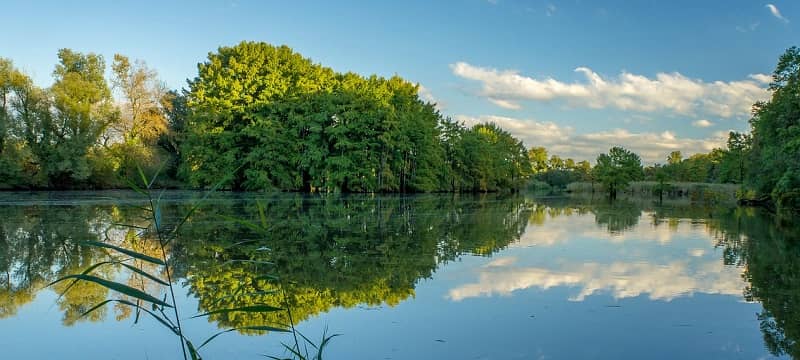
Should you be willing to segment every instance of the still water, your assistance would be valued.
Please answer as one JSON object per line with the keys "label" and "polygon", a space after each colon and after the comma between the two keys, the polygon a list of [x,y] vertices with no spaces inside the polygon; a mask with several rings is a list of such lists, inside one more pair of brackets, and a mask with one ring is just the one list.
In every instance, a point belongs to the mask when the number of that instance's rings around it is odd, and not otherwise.
{"label": "still water", "polygon": [[[285,312],[217,314],[190,320],[194,314],[246,304],[287,304],[299,331],[316,341],[324,334],[342,334],[330,341],[324,356],[331,359],[756,359],[799,357],[800,317],[793,307],[800,305],[800,233],[796,225],[782,223],[754,209],[707,207],[677,202],[660,206],[646,201],[609,203],[590,199],[447,195],[391,196],[324,196],[244,194],[222,194],[206,199],[179,230],[180,237],[168,249],[187,337],[199,341],[218,331],[235,327],[289,323]],[[175,359],[181,356],[176,338],[160,324],[144,316],[139,318],[127,307],[108,305],[81,318],[94,304],[120,295],[89,283],[79,283],[59,298],[67,283],[46,287],[50,281],[108,259],[109,251],[80,244],[86,240],[104,241],[158,256],[158,249],[148,237],[145,202],[133,192],[0,194],[0,359]],[[222,335],[203,349],[205,359],[263,359],[262,354],[286,356],[280,342],[293,342],[290,334],[246,330]],[[201,193],[167,192],[162,197],[164,226],[175,226],[199,199]],[[94,273],[160,295],[164,287],[116,266],[103,266]],[[238,220],[260,221],[259,202],[270,231],[260,235]],[[146,263],[144,270],[164,276],[164,269]]]}

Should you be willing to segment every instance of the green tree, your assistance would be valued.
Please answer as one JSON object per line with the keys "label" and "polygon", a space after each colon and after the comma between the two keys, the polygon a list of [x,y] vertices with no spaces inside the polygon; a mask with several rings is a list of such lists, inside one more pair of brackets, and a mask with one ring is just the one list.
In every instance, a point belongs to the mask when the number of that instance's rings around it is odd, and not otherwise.
{"label": "green tree", "polygon": [[[257,42],[243,42],[233,47],[220,47],[216,53],[210,53],[206,62],[198,64],[198,76],[189,83],[188,105],[191,109],[188,125],[188,134],[184,148],[184,173],[191,183],[202,186],[212,184],[227,174],[235,174],[230,187],[242,190],[246,181],[244,163],[256,141],[245,129],[256,119],[254,115],[266,106],[283,99],[293,99],[313,94],[330,92],[336,82],[334,71],[315,64],[285,46],[277,47]],[[282,131],[285,124],[276,123],[272,126],[275,131]],[[275,178],[289,178],[283,174],[276,174]]]}
{"label": "green tree", "polygon": [[20,102],[24,100],[24,91],[33,85],[30,78],[15,68],[10,60],[0,58],[0,188],[13,188],[25,186],[30,184],[30,174],[26,172],[25,163],[29,163],[28,152],[24,147],[19,135],[22,129],[20,122]]}
{"label": "green tree", "polygon": [[683,159],[683,157],[681,151],[673,151],[668,155],[667,160],[667,164],[670,165],[677,165],[681,163]]}
{"label": "green tree", "polygon": [[550,158],[548,162],[548,169],[555,170],[561,170],[565,169],[565,164],[563,159],[559,156],[554,154]]}
{"label": "green tree", "polygon": [[58,51],[59,62],[54,72],[55,82],[51,88],[52,98],[52,121],[39,121],[42,131],[35,152],[41,164],[41,170],[48,180],[49,185],[53,187],[69,187],[86,180],[90,176],[91,171],[87,157],[90,149],[95,146],[107,127],[117,121],[119,114],[113,103],[110,90],[104,77],[105,65],[103,57],[92,53],[84,54],[67,49],[62,49]]}
{"label": "green tree", "polygon": [[484,124],[468,129],[442,117],[433,105],[420,100],[418,86],[399,77],[384,78],[376,76],[365,77],[352,73],[342,74],[316,64],[285,47],[276,47],[263,43],[244,43],[231,47],[222,47],[199,66],[199,75],[190,84],[187,100],[186,136],[181,145],[182,172],[192,185],[205,186],[214,183],[225,174],[235,174],[230,189],[347,192],[495,191],[518,188],[530,174],[530,167],[525,148],[520,141],[495,125]]}
{"label": "green tree", "polygon": [[547,150],[543,147],[533,147],[528,151],[529,160],[532,166],[533,173],[538,173],[546,171],[549,167],[548,162],[548,154]]}
{"label": "green tree", "polygon": [[752,129],[752,151],[748,181],[760,194],[768,195],[782,208],[800,210],[800,125],[797,121],[800,116],[800,99],[796,95],[800,90],[800,49],[792,47],[781,56],[773,75],[773,80],[769,88],[772,92],[771,100],[754,104],[754,114],[750,121]]}
{"label": "green tree", "polygon": [[594,178],[605,187],[611,199],[615,199],[619,190],[626,188],[631,181],[641,180],[643,177],[643,170],[640,157],[636,154],[628,150],[621,147],[612,147],[607,154],[603,153],[598,156],[593,172]]}
{"label": "green tree", "polygon": [[725,182],[730,182],[743,184],[747,173],[747,159],[751,146],[752,139],[750,135],[733,131],[729,133],[727,144],[727,151],[725,151],[721,160],[721,176]]}

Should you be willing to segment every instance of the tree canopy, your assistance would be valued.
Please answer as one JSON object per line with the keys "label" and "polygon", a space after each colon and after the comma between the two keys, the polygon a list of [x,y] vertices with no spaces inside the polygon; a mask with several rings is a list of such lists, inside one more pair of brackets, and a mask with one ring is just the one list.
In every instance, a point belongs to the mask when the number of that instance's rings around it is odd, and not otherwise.
{"label": "tree canopy", "polygon": [[167,91],[156,72],[144,62],[116,53],[111,66],[111,81],[105,79],[106,62],[101,55],[59,49],[59,61],[53,73],[54,83],[50,88],[39,88],[8,60],[0,59],[0,156],[0,188],[111,188],[125,186],[124,178],[136,175],[139,168],[150,174],[166,169],[159,180],[166,186],[205,188],[228,178],[225,186],[232,190],[350,192],[514,191],[524,185],[531,171],[523,143],[495,124],[478,124],[470,128],[444,117],[433,104],[420,100],[418,85],[396,76],[390,78],[336,72],[300,55],[287,46],[274,46],[259,41],[221,47],[198,65],[198,75],[188,82],[188,89]]}
{"label": "tree canopy", "polygon": [[234,189],[345,192],[493,191],[520,187],[530,173],[526,151],[521,142],[495,125],[481,124],[468,128],[445,119],[434,105],[419,99],[417,85],[396,76],[388,79],[376,76],[364,77],[351,73],[339,73],[317,64],[284,46],[277,47],[264,43],[244,42],[232,47],[223,47],[198,66],[199,76],[190,82],[188,105],[191,109],[183,172],[194,186],[209,186],[232,173],[230,187]]}
{"label": "tree canopy", "polygon": [[611,198],[616,198],[618,190],[625,188],[630,182],[640,180],[644,177],[642,164],[639,156],[629,150],[619,147],[612,147],[607,154],[603,153],[598,156],[596,164],[593,170],[593,174],[597,181],[601,183],[607,190]]}

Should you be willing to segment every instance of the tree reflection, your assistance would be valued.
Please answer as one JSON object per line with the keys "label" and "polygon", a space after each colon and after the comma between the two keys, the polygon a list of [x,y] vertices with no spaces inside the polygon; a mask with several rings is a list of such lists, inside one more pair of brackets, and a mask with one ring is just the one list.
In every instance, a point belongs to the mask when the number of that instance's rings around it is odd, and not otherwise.
{"label": "tree reflection", "polygon": [[597,204],[593,206],[591,211],[594,213],[596,223],[607,229],[610,234],[619,234],[631,229],[637,225],[642,213],[642,209],[634,203],[626,202],[621,200],[610,203]]}
{"label": "tree reflection", "polygon": [[[0,318],[14,315],[18,307],[33,300],[37,291],[57,277],[72,272],[77,272],[95,260],[95,252],[80,246],[78,242],[97,237],[91,230],[92,222],[100,216],[93,208],[80,207],[29,206],[31,207],[0,207],[0,216],[4,220],[0,224],[0,266],[5,276],[0,277],[0,298],[7,300],[1,302]],[[66,310],[68,301],[76,299],[62,299],[59,305]],[[69,322],[70,315],[66,315],[65,322]]]}
{"label": "tree reflection", "polygon": [[750,209],[730,211],[729,216],[719,218],[716,224],[721,246],[725,247],[725,260],[746,263],[745,278],[750,285],[743,292],[748,301],[760,301],[764,309],[757,315],[766,346],[776,356],[789,355],[795,358],[800,358],[800,347],[797,342],[800,337],[800,273],[800,225],[791,223],[781,223],[774,217],[763,212]]}
{"label": "tree reflection", "polygon": [[[107,254],[100,249],[82,246],[81,242],[102,240],[130,247],[142,252],[132,243],[138,236],[126,236],[126,231],[115,230],[113,224],[124,220],[135,224],[142,211],[123,216],[116,207],[104,207],[80,205],[57,206],[53,205],[34,205],[30,206],[0,206],[0,251],[0,300],[0,318],[14,316],[19,307],[33,301],[37,293],[52,281],[65,275],[79,273],[93,264],[108,259]],[[107,298],[109,294],[107,289],[93,283],[77,282],[56,301],[63,314],[63,324],[71,325],[80,320],[97,321],[105,317],[107,310],[103,308],[85,317],[81,316],[93,306]],[[95,274],[108,278],[116,276],[121,272],[118,266],[105,266],[94,270]],[[54,284],[54,288],[59,294],[68,288],[70,281]],[[122,319],[130,315],[117,308],[117,318]],[[137,278],[133,275],[126,274],[131,281]]]}
{"label": "tree reflection", "polygon": [[[453,196],[373,197],[359,196],[321,197],[274,195],[261,198],[270,227],[266,235],[258,234],[230,218],[251,219],[260,216],[254,200],[230,196],[212,201],[195,214],[182,231],[179,240],[170,250],[175,272],[199,300],[199,312],[256,304],[284,304],[291,308],[295,323],[335,307],[395,305],[412,296],[417,282],[432,276],[438,266],[465,254],[490,255],[517,241],[525,229],[531,213],[526,200],[518,196]],[[0,214],[5,220],[0,227],[0,265],[6,276],[0,279],[1,316],[13,316],[18,308],[34,299],[35,293],[51,281],[66,274],[79,273],[93,264],[108,259],[108,254],[98,248],[81,246],[81,240],[107,241],[148,255],[156,250],[148,232],[114,224],[140,224],[144,215],[136,206],[33,206],[0,206]],[[88,317],[80,318],[81,314],[110,295],[106,289],[90,283],[78,282],[57,301],[67,326],[81,320],[99,321],[108,315],[109,308],[94,312]],[[218,313],[209,318],[223,327],[289,323],[286,312],[267,313]],[[94,272],[103,277],[120,279],[123,275],[128,285],[153,292],[155,284],[116,266],[103,266]],[[174,202],[164,209],[164,219],[176,221],[192,206],[184,202]],[[120,306],[114,309],[118,320],[129,317],[131,312]],[[69,281],[54,286],[57,293],[66,290]],[[147,272],[158,273],[159,269],[149,268]],[[134,262],[137,267],[153,265]]]}
{"label": "tree reflection", "polygon": [[[393,306],[414,296],[418,281],[432,277],[439,267],[466,254],[491,256],[521,238],[527,226],[541,226],[551,219],[576,214],[593,215],[595,223],[614,235],[637,228],[644,213],[654,227],[665,224],[677,232],[679,223],[687,221],[706,230],[717,239],[726,265],[745,266],[745,299],[763,303],[759,318],[765,341],[772,354],[799,357],[800,317],[794,306],[800,305],[800,224],[779,223],[771,216],[750,208],[713,208],[675,205],[665,206],[618,201],[613,204],[559,198],[530,200],[520,196],[441,196],[437,195],[401,196],[316,196],[280,194],[259,196],[268,224],[268,233],[260,234],[232,219],[259,219],[259,211],[253,196],[228,195],[211,201],[196,212],[169,251],[174,263],[172,271],[198,300],[198,313],[253,304],[278,304],[290,307],[295,324],[337,307]],[[0,318],[14,316],[20,307],[34,300],[36,293],[55,278],[84,270],[91,264],[108,259],[108,254],[98,248],[81,246],[81,240],[107,241],[151,255],[156,249],[146,230],[121,227],[114,224],[139,224],[145,214],[135,206],[106,204],[102,205],[48,205],[0,206]],[[132,315],[124,308],[109,308],[82,319],[79,315],[110,295],[103,287],[79,283],[57,301],[66,326],[81,320],[99,321],[114,313],[118,321]],[[245,313],[233,312],[212,315],[209,319],[224,328],[289,323],[287,312]],[[101,276],[123,280],[129,285],[157,293],[157,285],[114,266],[101,267]],[[170,202],[164,210],[165,222],[176,222],[192,206],[183,200]],[[62,291],[68,284],[58,284],[54,290]],[[146,268],[147,272],[156,273],[164,269]],[[154,266],[133,262],[138,267]]]}
{"label": "tree reflection", "polygon": [[[294,322],[300,321],[335,307],[394,305],[414,295],[414,288],[419,280],[431,277],[437,267],[464,254],[490,255],[518,239],[526,227],[529,213],[523,198],[417,196],[412,198],[396,197],[367,198],[361,197],[331,197],[311,198],[298,196],[292,199],[279,198],[266,201],[265,217],[270,219],[269,232],[264,239],[238,223],[213,221],[222,213],[240,218],[259,213],[252,202],[228,208],[217,206],[194,220],[183,237],[202,241],[183,242],[187,249],[187,277],[191,292],[198,297],[201,312],[252,304],[285,304],[291,309]],[[222,326],[237,327],[259,324],[289,324],[286,312],[250,314],[236,313],[215,314],[211,318]],[[278,281],[265,275],[278,275]],[[252,263],[253,260],[275,264]]]}

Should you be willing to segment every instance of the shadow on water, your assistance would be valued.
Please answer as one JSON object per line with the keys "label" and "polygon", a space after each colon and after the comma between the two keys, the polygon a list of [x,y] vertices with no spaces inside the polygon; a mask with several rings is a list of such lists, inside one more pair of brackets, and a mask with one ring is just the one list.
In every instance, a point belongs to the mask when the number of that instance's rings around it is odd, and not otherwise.
{"label": "shadow on water", "polygon": [[[655,205],[651,203],[620,200],[613,203],[583,199],[557,198],[534,199],[518,196],[366,196],[244,195],[226,194],[215,198],[197,212],[182,230],[179,240],[169,250],[175,260],[172,270],[198,303],[200,312],[228,306],[282,302],[278,294],[285,294],[296,323],[335,308],[394,306],[414,296],[418,282],[432,277],[439,267],[467,255],[490,256],[518,241],[528,226],[539,226],[554,218],[575,214],[593,216],[597,226],[612,234],[622,234],[644,223],[673,228],[679,221],[689,221],[703,227],[717,239],[725,264],[743,266],[748,287],[742,290],[746,300],[762,302],[763,308],[758,318],[767,348],[774,354],[799,357],[800,317],[793,307],[800,303],[800,225],[778,224],[774,218],[755,209],[711,207],[676,204]],[[115,225],[143,223],[146,214],[130,198],[121,203],[40,199],[28,203],[20,196],[0,204],[0,318],[14,317],[20,307],[33,301],[44,285],[61,276],[82,271],[91,264],[105,259],[107,254],[97,248],[79,246],[85,240],[106,241],[148,253],[157,249],[135,234],[136,230]],[[106,288],[91,284],[81,284],[56,302],[66,326],[82,320],[99,321],[113,315],[118,321],[132,317],[130,310],[120,307],[104,308],[80,319],[85,310],[110,296]],[[210,317],[221,329],[267,323],[288,323],[285,312],[221,313]],[[256,197],[264,202],[269,231],[266,239],[230,218],[257,219]],[[175,193],[164,210],[165,223],[179,218],[191,205],[186,193]],[[105,268],[103,275],[147,287],[159,286],[113,266]],[[283,281],[276,283],[258,275],[267,272],[279,273]],[[255,335],[261,331],[245,330]]]}

